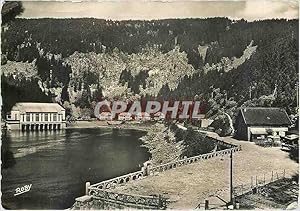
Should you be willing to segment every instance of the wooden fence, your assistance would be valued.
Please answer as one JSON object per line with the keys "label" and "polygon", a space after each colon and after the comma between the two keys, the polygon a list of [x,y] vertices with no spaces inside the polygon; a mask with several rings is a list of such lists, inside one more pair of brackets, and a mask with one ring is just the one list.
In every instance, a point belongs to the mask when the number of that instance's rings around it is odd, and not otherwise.
{"label": "wooden fence", "polygon": [[257,176],[251,176],[251,182],[247,183],[248,184],[243,184],[235,186],[233,190],[235,197],[240,196],[246,193],[251,192],[256,193],[254,192],[259,191],[259,188],[264,186],[270,183],[280,179],[286,178],[286,172],[284,168],[282,171],[282,172],[273,171],[266,175],[265,173],[264,175],[259,177]]}

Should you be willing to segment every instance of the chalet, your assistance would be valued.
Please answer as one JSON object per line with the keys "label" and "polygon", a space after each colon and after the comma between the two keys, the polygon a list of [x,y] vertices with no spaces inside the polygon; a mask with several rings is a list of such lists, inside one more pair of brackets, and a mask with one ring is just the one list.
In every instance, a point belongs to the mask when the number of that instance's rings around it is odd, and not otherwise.
{"label": "chalet", "polygon": [[13,106],[11,111],[6,117],[6,125],[8,129],[15,130],[51,130],[62,129],[66,127],[65,114],[65,109],[57,103],[38,103],[20,102],[22,103],[17,103]]}
{"label": "chalet", "polygon": [[132,115],[128,112],[122,112],[118,114],[118,120],[121,121],[125,121],[123,120],[127,121],[132,120]]}
{"label": "chalet", "polygon": [[299,145],[299,131],[297,130],[293,130],[286,132],[286,136],[284,138],[283,136],[282,143],[282,148],[286,150],[291,150],[293,148],[298,149]]}
{"label": "chalet", "polygon": [[254,141],[256,139],[262,139],[270,135],[272,136],[281,137],[285,136],[285,132],[288,131],[288,127],[292,124],[285,110],[280,108],[275,108],[253,107],[249,107],[247,108],[243,108],[240,110],[236,119],[236,137],[242,139],[250,141]]}
{"label": "chalet", "polygon": [[112,116],[111,112],[101,112],[99,118],[99,120],[107,120],[111,121],[113,119]]}
{"label": "chalet", "polygon": [[165,114],[161,112],[158,112],[153,114],[153,119],[157,121],[160,120],[164,120],[165,118]]}
{"label": "chalet", "polygon": [[200,127],[203,128],[208,128],[213,121],[214,120],[208,119],[203,119],[205,118],[201,119],[201,122]]}
{"label": "chalet", "polygon": [[136,120],[148,121],[151,120],[150,114],[146,112],[142,112],[138,113],[135,117],[135,121]]}

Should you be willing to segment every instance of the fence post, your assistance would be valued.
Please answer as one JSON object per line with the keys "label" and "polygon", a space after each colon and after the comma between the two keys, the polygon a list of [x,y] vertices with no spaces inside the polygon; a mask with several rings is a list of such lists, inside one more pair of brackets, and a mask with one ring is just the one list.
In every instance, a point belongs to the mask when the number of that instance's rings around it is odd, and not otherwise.
{"label": "fence post", "polygon": [[256,180],[255,185],[256,183],[256,189],[258,185],[257,178],[257,174],[256,176]]}
{"label": "fence post", "polygon": [[278,172],[276,172],[277,177],[277,181],[279,179],[278,174]]}
{"label": "fence post", "polygon": [[265,184],[265,173],[264,175],[264,186]]}
{"label": "fence post", "polygon": [[273,180],[273,170],[272,172],[271,183]]}
{"label": "fence post", "polygon": [[243,189],[244,191],[243,185],[242,183],[241,188],[241,195],[243,195]]}
{"label": "fence post", "polygon": [[158,209],[161,209],[163,207],[162,198],[160,194],[158,196],[159,201],[158,206],[157,210]]}
{"label": "fence post", "polygon": [[89,183],[91,182],[86,182],[85,185],[85,194],[88,195],[89,195],[89,188],[91,184]]}
{"label": "fence post", "polygon": [[205,200],[205,205],[204,209],[207,210],[209,209],[209,200]]}
{"label": "fence post", "polygon": [[251,190],[253,187],[253,177],[251,175]]}
{"label": "fence post", "polygon": [[283,178],[285,178],[285,170],[284,168],[283,174]]}

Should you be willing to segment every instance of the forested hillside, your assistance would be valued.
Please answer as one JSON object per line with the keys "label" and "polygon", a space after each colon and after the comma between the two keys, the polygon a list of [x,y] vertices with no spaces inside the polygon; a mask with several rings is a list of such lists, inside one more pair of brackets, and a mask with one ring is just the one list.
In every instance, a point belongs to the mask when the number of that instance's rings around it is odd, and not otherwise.
{"label": "forested hillside", "polygon": [[[144,21],[110,21],[95,19],[17,19],[9,25],[2,25],[2,78],[3,116],[16,101],[56,101],[64,105],[73,116],[90,116],[94,104],[103,97],[110,99],[138,99],[145,98],[200,99],[207,102],[209,106],[207,110],[209,115],[213,115],[221,109],[226,110],[246,105],[279,106],[287,109],[289,113],[295,113],[298,75],[298,20],[269,20],[250,22],[244,20],[234,21],[224,18],[211,18],[207,19],[187,19]],[[217,95],[224,96],[223,102],[215,99]]]}

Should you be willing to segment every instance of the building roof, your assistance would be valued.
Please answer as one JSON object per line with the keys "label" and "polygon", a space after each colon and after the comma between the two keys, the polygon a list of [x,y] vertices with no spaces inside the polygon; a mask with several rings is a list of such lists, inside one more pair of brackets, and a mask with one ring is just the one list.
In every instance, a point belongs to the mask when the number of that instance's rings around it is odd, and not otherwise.
{"label": "building roof", "polygon": [[159,111],[159,112],[154,113],[155,118],[156,117],[165,116],[165,114]]}
{"label": "building roof", "polygon": [[138,112],[136,116],[141,117],[150,117],[150,114],[146,112],[139,112],[139,114]]}
{"label": "building roof", "polygon": [[107,115],[112,116],[112,113],[110,112],[102,112],[99,114],[103,115]]}
{"label": "building roof", "polygon": [[119,116],[131,116],[131,113],[127,112],[122,112],[117,115]]}
{"label": "building roof", "polygon": [[259,107],[248,107],[246,108],[242,108],[241,111],[243,117],[246,125],[261,126],[287,126],[291,125],[291,122],[285,110],[280,108],[273,108]]}
{"label": "building roof", "polygon": [[27,102],[24,102],[20,103],[16,103],[14,107],[13,105],[12,111],[30,112],[60,112],[65,110],[62,106],[57,103],[39,103]]}
{"label": "building roof", "polygon": [[250,130],[251,134],[259,135],[263,135],[263,134],[267,135],[268,133],[266,128],[251,128]]}

